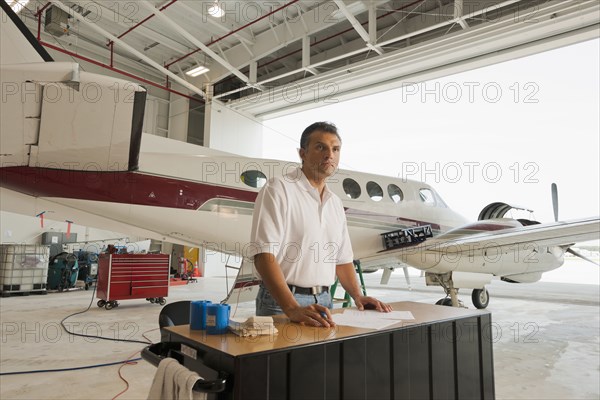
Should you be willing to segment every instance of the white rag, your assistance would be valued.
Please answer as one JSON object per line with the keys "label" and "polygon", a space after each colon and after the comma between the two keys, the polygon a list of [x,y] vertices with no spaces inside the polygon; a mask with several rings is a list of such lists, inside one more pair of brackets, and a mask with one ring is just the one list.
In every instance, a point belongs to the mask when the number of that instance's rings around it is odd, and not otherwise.
{"label": "white rag", "polygon": [[206,393],[195,392],[192,390],[195,383],[202,378],[195,372],[191,371],[174,359],[166,357],[159,364],[148,396],[148,400],[204,400],[208,397]]}

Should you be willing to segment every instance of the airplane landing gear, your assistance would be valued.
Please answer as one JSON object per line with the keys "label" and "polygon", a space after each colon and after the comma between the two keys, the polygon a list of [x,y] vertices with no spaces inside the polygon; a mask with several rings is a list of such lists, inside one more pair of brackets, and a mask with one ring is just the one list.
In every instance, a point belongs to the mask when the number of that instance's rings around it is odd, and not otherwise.
{"label": "airplane landing gear", "polygon": [[426,281],[428,285],[441,285],[446,293],[446,297],[436,302],[436,305],[440,305],[458,307],[464,307],[464,305],[458,298],[458,288],[455,288],[453,281],[451,277],[451,273],[441,274],[434,274],[426,273]]}
{"label": "airplane landing gear", "polygon": [[489,294],[487,290],[488,289],[482,288],[484,289],[474,289],[472,292],[472,301],[474,305],[477,309],[484,309],[488,306],[489,302]]}

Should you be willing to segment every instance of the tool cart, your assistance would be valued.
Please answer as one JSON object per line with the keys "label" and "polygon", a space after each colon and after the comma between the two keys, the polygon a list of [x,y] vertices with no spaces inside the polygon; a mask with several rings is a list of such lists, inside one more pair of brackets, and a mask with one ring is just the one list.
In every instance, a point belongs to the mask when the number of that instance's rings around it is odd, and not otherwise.
{"label": "tool cart", "polygon": [[150,302],[162,305],[166,304],[166,297],[168,296],[170,264],[170,256],[165,254],[101,254],[98,261],[99,267],[97,281],[97,305],[109,310],[119,305],[118,300],[124,300],[144,298]]}

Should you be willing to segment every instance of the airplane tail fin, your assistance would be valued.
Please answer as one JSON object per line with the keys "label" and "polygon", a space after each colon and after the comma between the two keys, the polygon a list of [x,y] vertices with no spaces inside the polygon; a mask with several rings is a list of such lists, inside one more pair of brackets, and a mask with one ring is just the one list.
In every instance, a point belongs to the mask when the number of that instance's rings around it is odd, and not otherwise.
{"label": "airplane tail fin", "polygon": [[146,94],[146,90],[138,84],[102,75],[82,71],[79,64],[71,62],[53,62],[49,55],[5,1],[0,1],[2,6],[1,25],[1,57],[0,73],[2,92],[2,106],[0,110],[0,167],[24,166],[55,169],[105,171],[132,171],[138,168]]}
{"label": "airplane tail fin", "polygon": [[55,61],[26,26],[24,23],[5,1],[0,1],[0,16],[2,27],[0,39],[0,58],[3,64],[29,63],[32,62],[48,62]]}

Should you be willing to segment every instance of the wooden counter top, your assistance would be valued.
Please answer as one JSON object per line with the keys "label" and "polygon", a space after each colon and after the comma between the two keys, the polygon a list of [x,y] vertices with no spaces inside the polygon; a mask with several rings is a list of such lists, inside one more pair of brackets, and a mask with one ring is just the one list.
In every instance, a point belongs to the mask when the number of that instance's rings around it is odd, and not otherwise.
{"label": "wooden counter top", "polygon": [[[327,341],[333,341],[352,336],[358,336],[391,330],[407,326],[437,322],[452,319],[472,317],[490,313],[486,311],[467,309],[413,302],[397,302],[391,304],[395,311],[411,311],[415,319],[410,321],[405,320],[381,330],[359,328],[339,325],[333,328],[322,328],[303,326],[291,322],[284,315],[274,316],[275,325],[278,330],[278,334],[253,337],[241,337],[230,332],[222,335],[208,335],[206,331],[190,330],[189,325],[174,326],[166,328],[170,332],[234,357],[257,353],[313,344],[317,344]],[[341,313],[346,309],[335,309],[331,313]]]}

